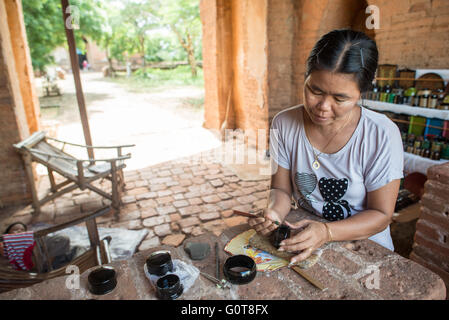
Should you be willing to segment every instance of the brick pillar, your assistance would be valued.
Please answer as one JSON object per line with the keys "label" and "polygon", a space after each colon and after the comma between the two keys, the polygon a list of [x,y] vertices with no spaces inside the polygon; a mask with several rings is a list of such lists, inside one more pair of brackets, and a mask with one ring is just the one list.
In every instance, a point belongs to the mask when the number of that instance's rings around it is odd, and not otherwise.
{"label": "brick pillar", "polygon": [[421,200],[421,214],[416,226],[416,230],[412,252],[410,258],[438,274],[445,282],[447,290],[447,297],[449,297],[449,201],[448,197],[449,185],[449,163],[445,163],[447,164],[430,167],[427,172],[428,179],[424,186],[424,194]]}
{"label": "brick pillar", "polygon": [[40,107],[34,83],[34,77],[30,54],[23,15],[21,0],[14,0],[12,1],[5,1],[5,5],[8,19],[8,24],[16,68],[17,76],[19,80],[20,89],[28,125],[30,130],[30,134],[40,129],[39,119],[40,117]]}
{"label": "brick pillar", "polygon": [[12,144],[16,143],[29,136],[29,129],[22,99],[20,85],[16,70],[16,66],[7,17],[7,11],[5,7],[5,2],[1,0],[0,5],[0,187],[0,207],[22,203],[31,199],[31,191],[27,180],[23,163],[21,158],[17,152],[13,149]]}

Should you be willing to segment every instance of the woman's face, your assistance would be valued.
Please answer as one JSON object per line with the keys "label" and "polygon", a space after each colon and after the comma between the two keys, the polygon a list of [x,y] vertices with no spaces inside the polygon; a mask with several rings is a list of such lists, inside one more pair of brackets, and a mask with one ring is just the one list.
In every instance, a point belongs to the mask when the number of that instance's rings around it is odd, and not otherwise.
{"label": "woman's face", "polygon": [[9,234],[13,234],[22,233],[26,231],[26,230],[23,225],[19,224],[16,224],[12,226],[9,231]]}
{"label": "woman's face", "polygon": [[356,105],[361,96],[358,86],[353,75],[349,74],[337,73],[322,70],[312,72],[306,79],[304,87],[304,103],[305,109],[313,123],[320,126],[324,126],[332,124],[337,120],[346,119],[347,115]]}

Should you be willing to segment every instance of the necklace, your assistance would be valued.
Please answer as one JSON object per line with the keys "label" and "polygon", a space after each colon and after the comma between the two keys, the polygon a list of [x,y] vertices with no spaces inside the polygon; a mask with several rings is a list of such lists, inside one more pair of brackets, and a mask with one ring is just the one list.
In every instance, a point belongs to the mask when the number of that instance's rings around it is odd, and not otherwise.
{"label": "necklace", "polygon": [[320,164],[318,160],[318,157],[325,151],[328,146],[332,141],[335,136],[348,124],[352,114],[352,109],[348,117],[348,119],[342,127],[338,129],[338,131],[334,134],[333,134],[331,138],[324,148],[322,152],[321,152],[317,155],[314,150],[313,146],[311,143],[313,153],[314,155],[314,162],[312,163],[312,167],[316,170],[320,168]]}

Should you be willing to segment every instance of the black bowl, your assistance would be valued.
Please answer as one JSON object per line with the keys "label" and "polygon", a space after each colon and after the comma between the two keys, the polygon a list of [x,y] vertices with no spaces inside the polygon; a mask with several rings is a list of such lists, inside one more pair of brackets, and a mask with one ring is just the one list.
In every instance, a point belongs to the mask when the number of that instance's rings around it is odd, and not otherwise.
{"label": "black bowl", "polygon": [[146,263],[147,269],[150,274],[153,274],[158,276],[162,276],[166,274],[167,272],[171,272],[173,269],[173,265],[170,253],[167,251],[158,251],[154,252],[147,258]]}
{"label": "black bowl", "polygon": [[88,276],[88,288],[91,293],[97,295],[102,295],[106,294],[110,292],[115,288],[117,283],[116,276],[116,271],[111,267],[107,266],[103,266],[96,269],[91,272]]}
{"label": "black bowl", "polygon": [[177,298],[181,295],[183,291],[183,287],[178,276],[174,274],[168,274],[158,279],[156,283],[157,289],[157,294],[158,298],[165,300],[173,300]]}

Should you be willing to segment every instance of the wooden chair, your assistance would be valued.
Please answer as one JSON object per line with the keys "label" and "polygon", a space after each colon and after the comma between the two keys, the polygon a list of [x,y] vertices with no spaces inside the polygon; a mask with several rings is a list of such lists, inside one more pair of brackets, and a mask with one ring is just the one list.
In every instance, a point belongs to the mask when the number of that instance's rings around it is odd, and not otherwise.
{"label": "wooden chair", "polygon": [[[32,203],[35,213],[39,213],[42,205],[60,196],[77,188],[83,190],[87,188],[112,201],[112,207],[118,211],[120,208],[121,194],[124,190],[125,182],[124,184],[123,170],[126,166],[124,160],[129,159],[131,154],[122,155],[122,149],[136,145],[126,145],[103,147],[99,147],[80,145],[71,143],[48,137],[46,137],[46,132],[36,132],[26,139],[19,143],[13,145],[16,150],[22,155],[25,165],[26,172],[31,186],[32,196]],[[102,149],[116,149],[118,155],[114,158],[102,159],[78,159],[64,151],[65,145],[69,145],[87,149],[91,148]],[[43,199],[38,199],[38,195],[32,168],[33,161],[44,165],[47,169],[51,186],[50,191]],[[112,187],[110,193],[103,191],[91,183],[99,179],[107,179],[111,181]],[[57,172],[67,179],[63,182],[56,184],[53,172]],[[63,146],[59,148],[54,144],[59,144]],[[53,144],[49,143],[53,140]]]}
{"label": "wooden chair", "polygon": [[[85,222],[87,229],[91,248],[67,264],[78,266],[80,274],[92,267],[106,263],[110,263],[111,259],[109,253],[108,241],[104,239],[100,241],[96,222],[96,218],[110,212],[111,207],[107,206],[93,212],[68,222],[41,230],[35,232],[34,235],[37,250],[33,250],[36,254],[34,256],[36,264],[37,272],[32,272],[16,270],[10,265],[0,267],[0,292],[3,292],[19,288],[30,286],[43,281],[57,277],[67,275],[66,266],[52,271],[52,257],[49,256],[45,242],[44,237],[49,234]],[[40,271],[45,267],[50,271],[44,273]],[[4,240],[0,235],[0,243]]]}

